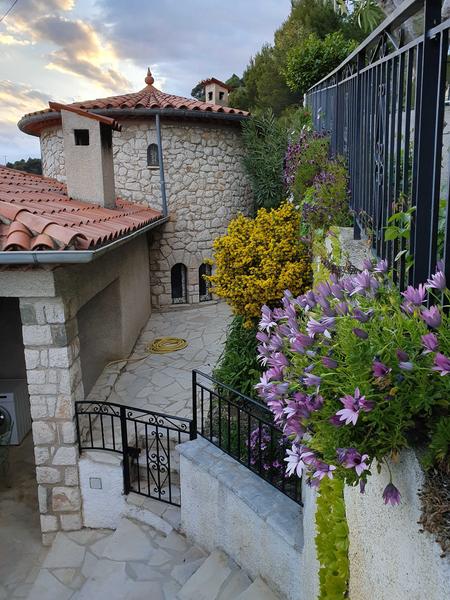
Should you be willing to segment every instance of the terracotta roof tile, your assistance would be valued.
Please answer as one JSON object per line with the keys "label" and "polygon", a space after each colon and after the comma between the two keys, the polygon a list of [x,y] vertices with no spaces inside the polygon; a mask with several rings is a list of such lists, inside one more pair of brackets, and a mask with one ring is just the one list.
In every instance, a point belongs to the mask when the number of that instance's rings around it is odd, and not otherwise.
{"label": "terracotta roof tile", "polygon": [[120,199],[116,200],[116,209],[108,209],[94,204],[73,200],[68,197],[65,185],[52,179],[26,173],[0,166],[0,251],[28,251],[72,249],[76,250],[92,249],[115,240],[162,218],[162,214],[155,210]]}
{"label": "terracotta roof tile", "polygon": [[[246,111],[221,105],[204,102],[191,98],[187,98],[166,93],[159,90],[153,85],[154,80],[149,70],[145,79],[146,87],[137,92],[78,102],[66,105],[65,108],[102,111],[101,113],[107,115],[109,110],[115,110],[158,109],[163,111],[168,109],[204,113],[231,115],[238,117],[245,117],[250,114]],[[35,135],[39,135],[43,127],[54,126],[60,122],[60,115],[58,111],[52,108],[25,114],[19,123],[20,130]],[[48,119],[50,113],[54,113],[56,120]],[[49,103],[53,107],[62,106],[56,103]],[[39,115],[43,116],[45,120],[39,120]],[[114,113],[115,118],[120,119],[120,116]]]}

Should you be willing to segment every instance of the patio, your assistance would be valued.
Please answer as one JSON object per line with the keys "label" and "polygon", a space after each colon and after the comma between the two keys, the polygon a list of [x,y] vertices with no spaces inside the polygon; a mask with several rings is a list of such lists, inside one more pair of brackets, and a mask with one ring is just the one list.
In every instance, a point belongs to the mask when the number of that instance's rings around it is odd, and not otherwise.
{"label": "patio", "polygon": [[[99,379],[98,384],[88,398],[106,396],[107,401],[184,417],[191,416],[191,373],[193,369],[198,369],[210,374],[221,353],[226,331],[231,315],[229,307],[223,302],[199,308],[153,313],[127,362],[118,364],[124,365],[113,385],[111,371],[117,370],[118,365],[113,365]],[[178,337],[186,340],[189,344],[185,349],[167,354],[147,354],[145,348],[152,340],[162,336]]]}

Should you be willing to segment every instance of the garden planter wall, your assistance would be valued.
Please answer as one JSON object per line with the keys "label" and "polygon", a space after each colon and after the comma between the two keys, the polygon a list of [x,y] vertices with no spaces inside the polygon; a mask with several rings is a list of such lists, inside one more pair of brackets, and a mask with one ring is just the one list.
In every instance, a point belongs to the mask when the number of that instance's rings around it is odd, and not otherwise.
{"label": "garden planter wall", "polygon": [[350,596],[351,600],[433,600],[443,600],[450,595],[450,559],[440,557],[441,550],[431,534],[426,532],[420,533],[419,521],[421,510],[421,503],[418,493],[423,483],[423,472],[413,451],[403,451],[397,464],[391,464],[393,480],[402,494],[401,504],[397,506],[385,506],[382,499],[382,493],[389,480],[389,473],[385,467],[379,475],[374,468],[366,487],[365,494],[360,494],[357,488],[345,488],[345,498],[350,544],[349,554],[350,562]]}

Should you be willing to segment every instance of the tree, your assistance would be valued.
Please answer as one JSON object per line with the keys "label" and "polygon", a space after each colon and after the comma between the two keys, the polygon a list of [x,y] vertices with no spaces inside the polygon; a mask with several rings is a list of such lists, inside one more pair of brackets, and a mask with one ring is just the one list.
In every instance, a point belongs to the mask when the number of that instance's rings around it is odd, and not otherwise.
{"label": "tree", "polygon": [[27,160],[23,159],[13,162],[15,163],[7,162],[6,167],[35,174],[42,174],[42,164],[40,158],[33,158],[29,157]]}
{"label": "tree", "polygon": [[191,91],[191,96],[198,100],[205,102],[205,91],[204,86],[200,81]]}
{"label": "tree", "polygon": [[288,86],[292,90],[304,95],[310,87],[319,81],[340,64],[356,46],[356,42],[347,40],[343,36],[341,32],[336,32],[327,35],[323,40],[314,34],[310,34],[300,45],[292,49],[288,54],[286,67],[284,72]]}
{"label": "tree", "polygon": [[287,143],[287,130],[275,117],[273,111],[269,110],[248,120],[243,123],[243,140],[246,152],[244,159],[244,165],[248,173],[254,197],[256,208],[267,208],[279,206],[284,198],[283,166]]}

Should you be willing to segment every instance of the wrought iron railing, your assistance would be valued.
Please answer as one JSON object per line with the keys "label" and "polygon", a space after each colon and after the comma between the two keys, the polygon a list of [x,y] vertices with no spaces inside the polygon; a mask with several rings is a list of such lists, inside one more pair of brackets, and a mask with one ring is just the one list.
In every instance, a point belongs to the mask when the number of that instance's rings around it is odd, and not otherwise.
{"label": "wrought iron railing", "polygon": [[143,409],[106,402],[78,401],[75,405],[77,432],[80,453],[85,450],[105,450],[118,453],[123,456],[122,467],[123,471],[124,493],[133,492],[179,506],[180,502],[180,493],[178,463],[178,455],[174,450],[176,445],[185,441],[196,438],[196,432],[193,420],[164,414]]}
{"label": "wrought iron railing", "polygon": [[[394,278],[401,288],[410,283],[417,284],[426,280],[435,267],[438,258],[443,258],[447,279],[450,280],[450,234],[448,168],[448,144],[443,148],[444,119],[447,79],[450,19],[442,20],[440,0],[407,0],[400,5],[342,64],[308,91],[305,102],[311,109],[316,130],[329,132],[331,136],[331,149],[334,154],[344,154],[347,158],[350,172],[351,204],[356,219],[355,238],[363,230],[371,237],[374,251],[380,257],[386,258],[394,267]],[[402,223],[403,235],[385,234],[392,214],[409,211],[412,215],[411,227]],[[405,268],[408,263],[414,263],[410,271]]]}
{"label": "wrought iron railing", "polygon": [[288,478],[285,474],[285,450],[289,444],[280,428],[274,424],[271,412],[264,404],[244,395],[200,371],[192,371],[193,421],[198,433],[273,486],[301,505],[301,480],[297,477]]}

